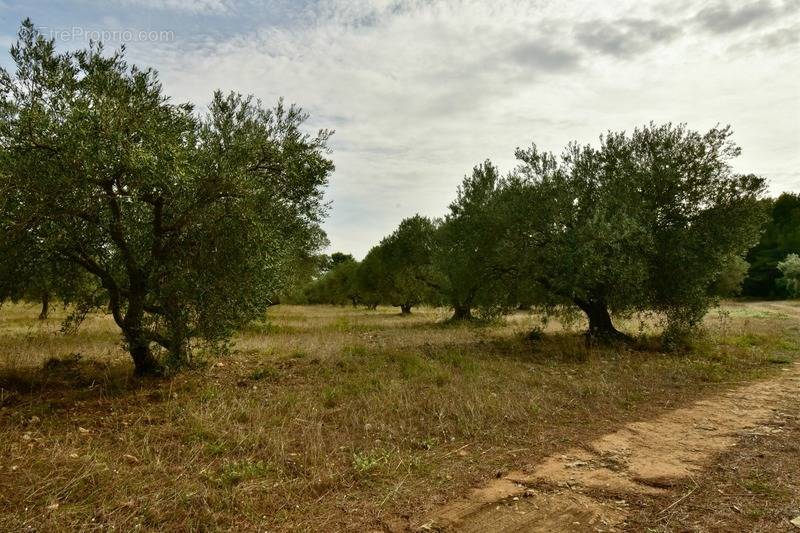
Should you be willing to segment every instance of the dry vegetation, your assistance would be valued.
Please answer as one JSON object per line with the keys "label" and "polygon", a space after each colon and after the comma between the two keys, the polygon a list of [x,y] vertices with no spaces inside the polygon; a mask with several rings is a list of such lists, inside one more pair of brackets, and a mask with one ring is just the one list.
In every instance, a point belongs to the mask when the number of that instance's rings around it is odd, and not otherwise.
{"label": "dry vegetation", "polygon": [[[579,334],[552,323],[540,340],[525,337],[539,320],[521,312],[498,324],[475,326],[445,324],[445,310],[424,309],[402,318],[391,308],[367,311],[348,308],[279,306],[235,339],[232,354],[160,382],[135,380],[113,324],[106,316],[91,317],[76,335],[58,334],[59,316],[39,324],[35,306],[7,306],[0,309],[0,530],[297,530],[402,530],[410,519],[483,479],[583,441],[631,419],[644,418],[741,381],[763,377],[800,355],[800,307],[784,304],[737,303],[708,315],[707,336],[688,353],[668,354],[653,350],[656,343],[645,334],[634,349],[588,349]],[[641,324],[629,321],[627,331],[638,332]]]}

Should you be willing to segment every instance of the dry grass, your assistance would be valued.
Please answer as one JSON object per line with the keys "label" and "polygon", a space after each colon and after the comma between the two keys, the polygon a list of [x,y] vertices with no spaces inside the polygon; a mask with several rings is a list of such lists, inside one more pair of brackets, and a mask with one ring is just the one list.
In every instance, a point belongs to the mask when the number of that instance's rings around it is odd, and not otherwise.
{"label": "dry grass", "polygon": [[[94,530],[378,530],[402,527],[407,517],[455,495],[497,471],[513,468],[613,428],[630,419],[646,417],[739,381],[761,377],[800,354],[797,308],[752,303],[727,305],[725,314],[708,317],[709,336],[687,354],[664,354],[649,350],[655,343],[644,337],[637,349],[589,349],[576,333],[551,323],[542,341],[528,342],[523,335],[539,322],[523,312],[499,324],[480,327],[444,324],[445,310],[426,309],[402,318],[392,308],[367,311],[347,308],[282,306],[270,311],[269,321],[252,325],[236,339],[234,354],[168,380],[142,382],[133,380],[115,328],[107,317],[93,317],[76,336],[58,335],[58,316],[40,325],[33,306],[3,307],[0,318],[0,530]],[[636,332],[640,325],[632,320],[626,327]]]}

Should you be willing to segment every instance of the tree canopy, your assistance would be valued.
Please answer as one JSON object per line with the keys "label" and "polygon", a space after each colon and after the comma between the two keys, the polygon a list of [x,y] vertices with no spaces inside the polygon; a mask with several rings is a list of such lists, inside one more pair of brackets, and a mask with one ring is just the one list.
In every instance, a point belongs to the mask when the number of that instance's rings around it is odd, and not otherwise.
{"label": "tree canopy", "polygon": [[224,343],[236,329],[287,296],[304,302],[398,306],[404,315],[415,305],[447,303],[455,320],[532,304],[547,312],[578,308],[588,319],[588,333],[594,339],[622,338],[611,317],[649,310],[666,317],[666,338],[676,338],[697,326],[715,297],[737,293],[748,266],[743,258],[768,220],[760,243],[748,253],[749,271],[744,285],[745,293],[770,296],[795,293],[797,253],[800,252],[800,198],[786,193],[775,201],[763,200],[764,179],[751,174],[734,173],[731,163],[740,154],[729,127],[715,127],[701,134],[682,125],[648,125],[630,132],[607,132],[596,146],[571,143],[558,156],[533,146],[516,150],[517,166],[505,176],[487,159],[465,176],[443,220],[416,216],[404,220],[359,262],[349,253],[319,254],[327,240],[320,226],[327,208],[322,196],[333,167],[327,145],[331,131],[305,132],[306,113],[281,101],[271,109],[249,95],[214,93],[206,111],[173,102],[166,96],[155,71],[140,69],[125,60],[125,49],[107,54],[99,43],[82,50],[60,52],[26,20],[11,51],[16,71],[0,70],[0,300],[40,295],[46,305],[52,293],[73,307],[68,324],[76,325],[88,310],[107,308],[119,326],[138,373],[159,372],[165,359],[179,364],[189,359],[193,345]]}
{"label": "tree canopy", "polygon": [[758,239],[765,216],[761,201],[766,181],[755,175],[734,173],[730,162],[740,154],[729,127],[716,127],[702,134],[680,125],[649,125],[630,132],[608,132],[596,146],[571,144],[559,155],[541,151],[535,146],[515,151],[519,165],[504,177],[489,160],[477,166],[464,179],[443,221],[436,223],[420,217],[405,220],[395,232],[373,248],[358,267],[351,288],[365,304],[413,305],[415,301],[443,301],[452,306],[454,319],[469,319],[476,308],[486,315],[518,306],[535,305],[548,313],[574,307],[586,314],[590,338],[606,340],[625,337],[613,325],[612,314],[625,315],[637,312],[656,312],[665,318],[667,340],[676,340],[696,327],[716,297],[737,293],[748,265],[742,257]]}
{"label": "tree canopy", "polygon": [[435,299],[432,281],[434,277],[431,262],[436,232],[436,224],[427,218],[416,215],[402,221],[396,230],[371,249],[359,266],[359,285],[366,300],[400,307],[402,315],[410,313],[412,308],[424,302],[431,302]]}
{"label": "tree canopy", "polygon": [[107,55],[100,44],[73,52],[56,52],[54,42],[40,35],[29,20],[25,22],[11,53],[16,72],[0,71],[0,228],[3,248],[24,249],[25,243],[35,242],[29,253],[3,258],[4,270],[13,272],[17,259],[51,262],[85,272],[94,282],[82,286],[72,299],[80,310],[98,307],[100,293],[122,332],[138,373],[157,372],[162,364],[152,347],[158,347],[178,362],[189,357],[192,340],[215,342],[227,339],[236,327],[261,314],[288,279],[298,258],[311,254],[325,239],[318,223],[326,212],[322,194],[333,165],[327,156],[328,130],[311,135],[302,130],[307,115],[295,106],[278,105],[268,110],[252,97],[216,92],[206,113],[197,113],[189,104],[174,104],[165,94],[155,72],[127,64],[123,49]]}
{"label": "tree canopy", "polygon": [[465,176],[436,234],[434,252],[432,256],[432,269],[438,274],[437,289],[454,311],[453,319],[470,319],[474,307],[491,305],[497,298],[493,289],[497,278],[496,265],[496,252],[497,236],[503,221],[497,218],[498,212],[494,207],[495,198],[502,185],[502,179],[496,166],[488,160],[473,168],[472,174]]}
{"label": "tree canopy", "polygon": [[777,266],[782,275],[778,282],[791,298],[800,296],[800,255],[796,254],[789,254],[783,261],[779,262]]}
{"label": "tree canopy", "polygon": [[521,275],[537,280],[548,300],[570,302],[586,313],[591,335],[617,336],[608,311],[656,310],[667,315],[672,328],[691,328],[699,322],[711,301],[711,286],[734,257],[743,255],[757,239],[763,215],[757,203],[766,186],[762,177],[733,173],[730,163],[741,151],[731,140],[730,128],[714,128],[703,134],[670,124],[650,125],[627,134],[611,132],[601,138],[599,148],[571,144],[559,157],[538,151],[536,147],[516,151],[520,164],[509,180],[509,191],[524,198],[508,234],[518,255],[509,257],[521,267]]}
{"label": "tree canopy", "polygon": [[362,290],[358,282],[359,262],[354,259],[352,255],[338,252],[333,254],[327,262],[328,266],[321,276],[310,283],[304,292],[304,300],[313,304],[328,304],[341,305],[349,303],[355,306],[362,302]]}

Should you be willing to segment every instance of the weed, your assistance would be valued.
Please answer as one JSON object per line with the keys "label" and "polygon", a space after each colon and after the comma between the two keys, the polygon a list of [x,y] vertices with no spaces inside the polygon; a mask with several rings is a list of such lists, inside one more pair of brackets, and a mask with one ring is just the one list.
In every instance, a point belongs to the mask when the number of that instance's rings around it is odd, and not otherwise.
{"label": "weed", "polygon": [[271,381],[276,380],[281,376],[278,370],[270,366],[263,366],[254,370],[248,375],[249,379],[254,381],[267,380]]}
{"label": "weed", "polygon": [[334,387],[325,387],[322,392],[322,402],[325,407],[329,409],[336,407],[338,400],[339,395],[337,389]]}
{"label": "weed", "polygon": [[370,451],[356,452],[353,454],[352,465],[357,474],[362,475],[372,473],[389,460],[390,454],[383,450],[372,450]]}
{"label": "weed", "polygon": [[224,463],[215,479],[216,482],[225,487],[233,487],[243,482],[264,476],[269,470],[267,464],[262,461],[258,461],[240,460],[242,461],[228,462]]}

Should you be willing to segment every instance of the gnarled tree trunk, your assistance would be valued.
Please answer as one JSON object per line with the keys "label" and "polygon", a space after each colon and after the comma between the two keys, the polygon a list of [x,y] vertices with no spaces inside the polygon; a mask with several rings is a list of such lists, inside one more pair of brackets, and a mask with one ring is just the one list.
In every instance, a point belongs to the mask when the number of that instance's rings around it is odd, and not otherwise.
{"label": "gnarled tree trunk", "polygon": [[136,376],[159,375],[163,370],[158,360],[154,357],[150,348],[150,342],[139,332],[132,331],[125,333],[126,340],[129,352],[134,362],[135,372]]}
{"label": "gnarled tree trunk", "polygon": [[[119,324],[127,343],[130,354],[134,362],[136,376],[155,375],[163,374],[163,368],[160,362],[154,357],[150,347],[152,340],[144,328],[144,320],[145,282],[138,273],[131,277],[131,288],[128,299],[127,313]],[[116,297],[114,299],[117,310],[114,317],[119,316],[119,305]]]}
{"label": "gnarled tree trunk", "polygon": [[619,331],[614,326],[606,302],[602,300],[586,300],[575,298],[574,302],[587,316],[589,323],[587,334],[588,338],[593,341],[606,342],[617,340],[626,340],[630,338],[627,335]]}
{"label": "gnarled tree trunk", "polygon": [[453,304],[454,313],[451,320],[468,320],[472,319],[471,306],[468,304]]}

